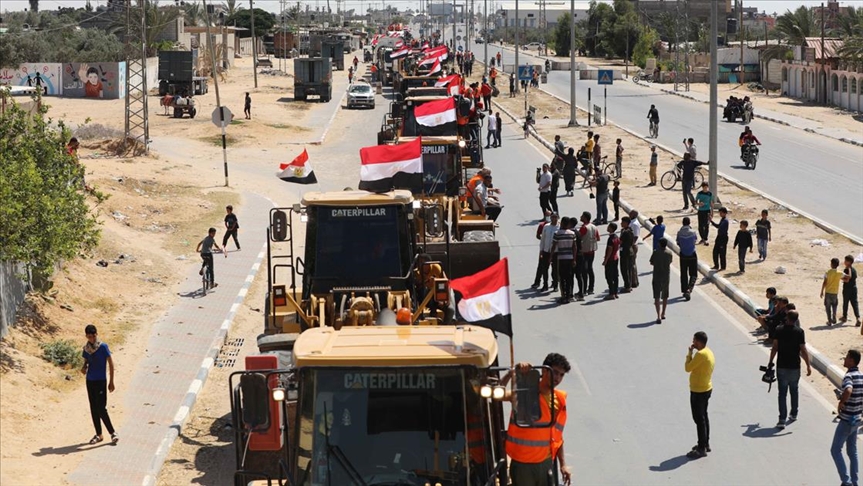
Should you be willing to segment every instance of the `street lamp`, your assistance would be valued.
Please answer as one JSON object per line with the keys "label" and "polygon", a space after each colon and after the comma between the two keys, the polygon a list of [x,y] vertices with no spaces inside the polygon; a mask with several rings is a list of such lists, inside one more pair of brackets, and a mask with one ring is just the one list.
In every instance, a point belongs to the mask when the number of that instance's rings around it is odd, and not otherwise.
{"label": "street lamp", "polygon": [[570,28],[570,119],[568,125],[570,127],[579,126],[576,117],[577,113],[576,98],[576,70],[575,53],[576,43],[575,34],[576,30],[575,27],[575,0],[570,0],[570,19],[571,23]]}

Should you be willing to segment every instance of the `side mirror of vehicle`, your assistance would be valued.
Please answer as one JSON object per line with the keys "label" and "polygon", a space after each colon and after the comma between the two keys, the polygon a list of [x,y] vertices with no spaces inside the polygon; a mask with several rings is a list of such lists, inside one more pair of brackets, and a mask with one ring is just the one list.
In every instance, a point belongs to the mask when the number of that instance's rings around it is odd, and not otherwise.
{"label": "side mirror of vehicle", "polygon": [[248,373],[242,375],[240,379],[240,388],[242,400],[242,417],[243,423],[246,429],[252,432],[264,430],[268,430],[270,423],[270,417],[269,413],[270,397],[266,375],[259,373]]}
{"label": "side mirror of vehicle", "polygon": [[273,241],[284,241],[287,237],[288,225],[286,212],[280,210],[272,211],[270,226],[271,232],[271,237]]}
{"label": "side mirror of vehicle", "polygon": [[[552,405],[549,417],[542,417],[542,408],[541,400],[545,400],[540,393],[540,385],[543,367],[535,367],[525,373],[515,372],[514,387],[514,399],[512,403],[516,425],[520,427],[535,428],[548,428],[554,423],[555,412]],[[551,395],[553,396],[553,389]]]}

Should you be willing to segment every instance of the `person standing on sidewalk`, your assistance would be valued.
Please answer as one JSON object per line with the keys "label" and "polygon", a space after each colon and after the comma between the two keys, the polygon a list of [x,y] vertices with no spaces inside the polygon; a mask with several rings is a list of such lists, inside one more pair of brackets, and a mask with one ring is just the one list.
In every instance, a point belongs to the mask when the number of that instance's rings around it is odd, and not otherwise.
{"label": "person standing on sidewalk", "polygon": [[497,119],[493,116],[489,116],[488,119],[487,134],[485,150],[497,146],[496,141],[496,127]]}
{"label": "person standing on sidewalk", "polygon": [[[831,453],[843,486],[857,485],[859,480],[859,465],[857,453],[857,437],[863,411],[863,374],[859,370],[861,355],[860,350],[852,349],[847,352],[843,364],[847,370],[842,382],[842,388],[837,409],[839,419],[835,430],[831,449]],[[842,453],[843,446],[845,446],[850,464],[850,475]]]}
{"label": "person standing on sidewalk", "polygon": [[668,299],[671,268],[671,264],[673,259],[673,253],[667,249],[667,240],[663,237],[658,240],[659,244],[653,252],[650,258],[650,263],[653,267],[652,278],[652,284],[654,301],[657,317],[656,323],[660,325],[665,316]]}
{"label": "person standing on sidewalk", "polygon": [[564,162],[563,176],[566,196],[572,197],[573,193],[577,170],[577,161],[573,147],[568,147],[567,154],[563,156]]}
{"label": "person standing on sidewalk", "polygon": [[237,231],[239,227],[237,217],[233,212],[233,208],[231,204],[226,207],[226,215],[224,219],[224,223],[226,231],[223,237],[223,247],[227,253],[227,243],[232,236],[238,251],[241,249],[239,242],[238,243]]}
{"label": "person standing on sidewalk", "polygon": [[601,174],[602,150],[601,146],[599,142],[600,137],[597,133],[593,137],[594,144],[592,153],[593,157],[593,162],[594,170],[595,174]]}
{"label": "person standing on sidewalk", "polygon": [[552,248],[552,253],[556,256],[560,283],[561,297],[558,302],[564,304],[571,302],[573,298],[573,265],[574,261],[573,254],[576,249],[576,235],[572,228],[574,228],[574,221],[568,217],[564,217],[561,222],[560,229],[555,233]]}
{"label": "person standing on sidewalk", "polygon": [[761,218],[755,222],[759,259],[764,260],[767,258],[767,250],[768,242],[772,240],[772,236],[771,223],[768,218],[768,209],[761,210]]}
{"label": "person standing on sidewalk", "polygon": [[692,193],[694,186],[694,181],[696,168],[701,165],[707,165],[707,162],[700,162],[691,157],[689,153],[685,153],[682,161],[677,164],[681,172],[682,186],[682,190],[684,206],[682,210],[685,211],[689,209],[690,203],[696,211],[698,207]]}
{"label": "person standing on sidewalk", "polygon": [[590,185],[596,188],[596,194],[595,198],[597,215],[595,223],[599,225],[608,223],[608,209],[607,204],[609,197],[609,191],[608,186],[610,179],[608,175],[597,172],[595,178]]}
{"label": "person standing on sidewalk", "polygon": [[830,326],[837,323],[836,314],[837,313],[839,285],[842,279],[842,272],[838,271],[839,262],[839,258],[831,258],[831,268],[825,274],[822,284],[820,297],[824,299],[824,304],[827,317],[827,325]]}
{"label": "person standing on sidewalk", "polygon": [[656,186],[657,182],[658,154],[657,154],[655,145],[651,145],[651,153],[649,165],[649,186]]}
{"label": "person standing on sidewalk", "polygon": [[618,298],[619,284],[619,276],[618,272],[619,264],[620,239],[616,233],[617,227],[617,223],[609,223],[607,229],[608,237],[605,254],[602,265],[605,267],[605,275],[608,286],[608,293],[604,300],[613,300]]}
{"label": "person standing on sidewalk", "polygon": [[594,137],[594,133],[590,130],[587,134],[587,140],[585,144],[585,150],[587,154],[587,157],[589,161],[588,165],[592,168],[593,162],[593,153],[595,145]]}
{"label": "person standing on sidewalk", "polygon": [[709,183],[703,182],[700,190],[695,197],[698,220],[698,230],[700,238],[699,244],[709,245],[708,241],[710,224],[713,216],[712,210],[714,199],[712,193],[709,189]]}
{"label": "person standing on sidewalk", "polygon": [[747,250],[751,253],[752,251],[752,236],[748,229],[748,221],[744,220],[740,222],[740,228],[736,235],[733,247],[737,249],[738,255],[739,273],[745,273],[745,261]]}
{"label": "person standing on sidewalk", "polygon": [[502,147],[502,137],[501,139],[502,131],[502,118],[499,111],[495,113],[496,125],[495,137],[496,139],[496,147]]}
{"label": "person standing on sidewalk", "polygon": [[698,272],[697,267],[696,235],[690,226],[691,222],[689,217],[684,217],[682,221],[683,225],[676,235],[676,242],[680,251],[680,274],[681,290],[686,301],[691,300],[691,293],[696,282]]}
{"label": "person standing on sidewalk", "polygon": [[622,164],[624,149],[622,145],[622,139],[618,138],[616,141],[615,160],[615,178],[622,178]]}
{"label": "person standing on sidewalk", "polygon": [[92,445],[103,441],[102,422],[111,436],[112,443],[116,444],[119,440],[107,411],[107,393],[115,391],[114,378],[114,366],[111,353],[107,344],[99,341],[96,326],[91,323],[84,328],[87,341],[83,348],[82,355],[84,362],[81,372],[86,375],[86,385],[90,407],[91,417],[96,433],[88,443]]}
{"label": "person standing on sidewalk", "polygon": [[844,267],[842,281],[843,304],[841,322],[846,323],[848,314],[848,307],[850,303],[856,319],[855,326],[860,328],[861,322],[858,300],[856,279],[857,281],[857,270],[853,267],[854,259],[852,255],[846,255],[844,258]]}
{"label": "person standing on sidewalk", "polygon": [[[552,251],[555,235],[560,228],[558,221],[558,213],[552,213],[550,217],[550,221],[544,225],[541,231],[539,261],[534,282],[530,287],[537,290],[542,280],[543,284],[541,291],[544,292],[548,290],[548,272],[551,265],[552,257]],[[557,268],[552,268],[552,287],[556,289],[558,286],[558,273]]]}
{"label": "person standing on sidewalk", "polygon": [[708,406],[712,391],[712,375],[715,365],[715,358],[713,352],[707,346],[708,337],[705,332],[699,331],[694,334],[692,342],[688,349],[685,364],[685,371],[689,373],[690,397],[690,403],[692,416],[696,425],[698,442],[686,456],[692,459],[704,457],[711,451],[709,443],[710,425],[709,426]]}
{"label": "person standing on sidewalk", "polygon": [[619,180],[614,180],[613,184],[613,188],[611,192],[611,200],[613,204],[614,213],[614,217],[613,221],[617,221],[620,220],[619,212],[620,208],[619,204],[620,196],[620,184]]}
{"label": "person standing on sidewalk", "polygon": [[557,201],[557,197],[559,189],[561,177],[561,172],[557,163],[552,163],[550,170],[552,180],[549,193],[549,206],[553,212],[559,212],[559,209]]}
{"label": "person standing on sidewalk", "polygon": [[664,236],[666,230],[666,226],[664,224],[664,218],[662,215],[658,215],[655,219],[655,222],[649,233],[644,236],[643,241],[650,237],[653,237],[653,246],[652,250],[655,251],[659,246],[659,242]]}
{"label": "person standing on sidewalk", "polygon": [[539,203],[543,212],[548,211],[552,211],[549,201],[552,181],[552,176],[549,170],[549,166],[547,163],[542,166],[541,172],[537,174],[537,179],[539,195]]}
{"label": "person standing on sidewalk", "polygon": [[581,246],[582,279],[583,277],[586,295],[590,295],[594,293],[595,277],[593,266],[594,259],[600,237],[599,232],[595,225],[591,223],[591,216],[590,212],[586,211],[581,214],[582,227],[579,230]]}
{"label": "person standing on sidewalk", "polygon": [[638,218],[639,214],[637,210],[634,209],[629,212],[630,222],[630,228],[633,232],[634,240],[631,252],[631,264],[629,268],[630,276],[630,282],[633,289],[638,287],[639,283],[637,261],[637,256],[639,247],[641,226]]}
{"label": "person standing on sidewalk", "polygon": [[620,267],[620,273],[623,283],[624,288],[620,293],[628,293],[632,292],[631,275],[631,260],[633,257],[632,251],[635,239],[630,225],[630,217],[624,216],[621,220],[620,245],[620,253],[619,257]]}
{"label": "person standing on sidewalk", "polygon": [[728,232],[729,230],[729,222],[727,218],[727,209],[723,207],[719,209],[720,219],[720,223],[714,223],[711,219],[710,223],[718,229],[714,244],[713,253],[713,270],[720,270],[724,271],[726,268],[727,244],[729,240]]}
{"label": "person standing on sidewalk", "polygon": [[[797,311],[789,311],[786,315],[786,322],[776,327],[768,366],[773,366],[775,357],[777,370],[779,418],[776,428],[780,430],[784,429],[787,423],[797,421],[799,399],[798,388],[801,372],[801,357],[806,364],[807,368],[807,376],[811,376],[811,366],[805,342],[805,332],[798,324],[799,316]],[[791,405],[790,416],[788,412],[786,397],[790,389]]]}

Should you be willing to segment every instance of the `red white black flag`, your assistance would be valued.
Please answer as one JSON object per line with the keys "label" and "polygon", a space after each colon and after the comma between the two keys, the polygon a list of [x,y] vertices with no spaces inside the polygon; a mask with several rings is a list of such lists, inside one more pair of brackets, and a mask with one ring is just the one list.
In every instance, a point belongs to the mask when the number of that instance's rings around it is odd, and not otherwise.
{"label": "red white black flag", "polygon": [[463,321],[513,337],[509,289],[508,260],[504,258],[491,266],[473,275],[451,280],[450,287],[454,292],[456,300],[456,308],[459,318]]}
{"label": "red white black flag", "polygon": [[421,138],[417,137],[414,141],[408,143],[392,145],[382,145],[360,148],[361,164],[361,169],[359,189],[377,193],[386,192],[395,189],[409,189],[416,194],[422,190],[423,182],[423,171]]}
{"label": "red white black flag", "polygon": [[308,155],[305,148],[302,153],[289,163],[283,163],[279,165],[280,172],[276,175],[284,181],[293,183],[304,184],[313,184],[317,183],[316,177],[308,161]]}

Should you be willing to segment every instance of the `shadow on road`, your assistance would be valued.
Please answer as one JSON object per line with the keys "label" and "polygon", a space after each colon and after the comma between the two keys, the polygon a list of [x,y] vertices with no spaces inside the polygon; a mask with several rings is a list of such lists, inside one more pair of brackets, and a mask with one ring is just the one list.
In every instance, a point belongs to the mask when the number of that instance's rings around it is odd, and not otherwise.
{"label": "shadow on road", "polygon": [[652,319],[652,320],[643,323],[633,324],[628,324],[627,327],[631,329],[639,329],[646,328],[650,327],[654,325],[659,325],[656,323],[656,319]]}
{"label": "shadow on road", "polygon": [[650,466],[648,470],[655,472],[665,472],[674,470],[689,462],[689,460],[684,453],[684,455],[680,455],[662,462],[657,466]]}
{"label": "shadow on road", "polygon": [[759,422],[754,424],[747,424],[740,426],[747,428],[743,433],[744,436],[750,438],[769,438],[785,436],[793,433],[789,431],[781,431],[773,427],[761,427]]}
{"label": "shadow on road", "polygon": [[109,445],[115,445],[109,440],[97,444],[91,445],[85,442],[61,447],[43,447],[37,452],[33,452],[32,456],[39,457],[51,455],[59,455],[63,456],[74,453],[90,451]]}

